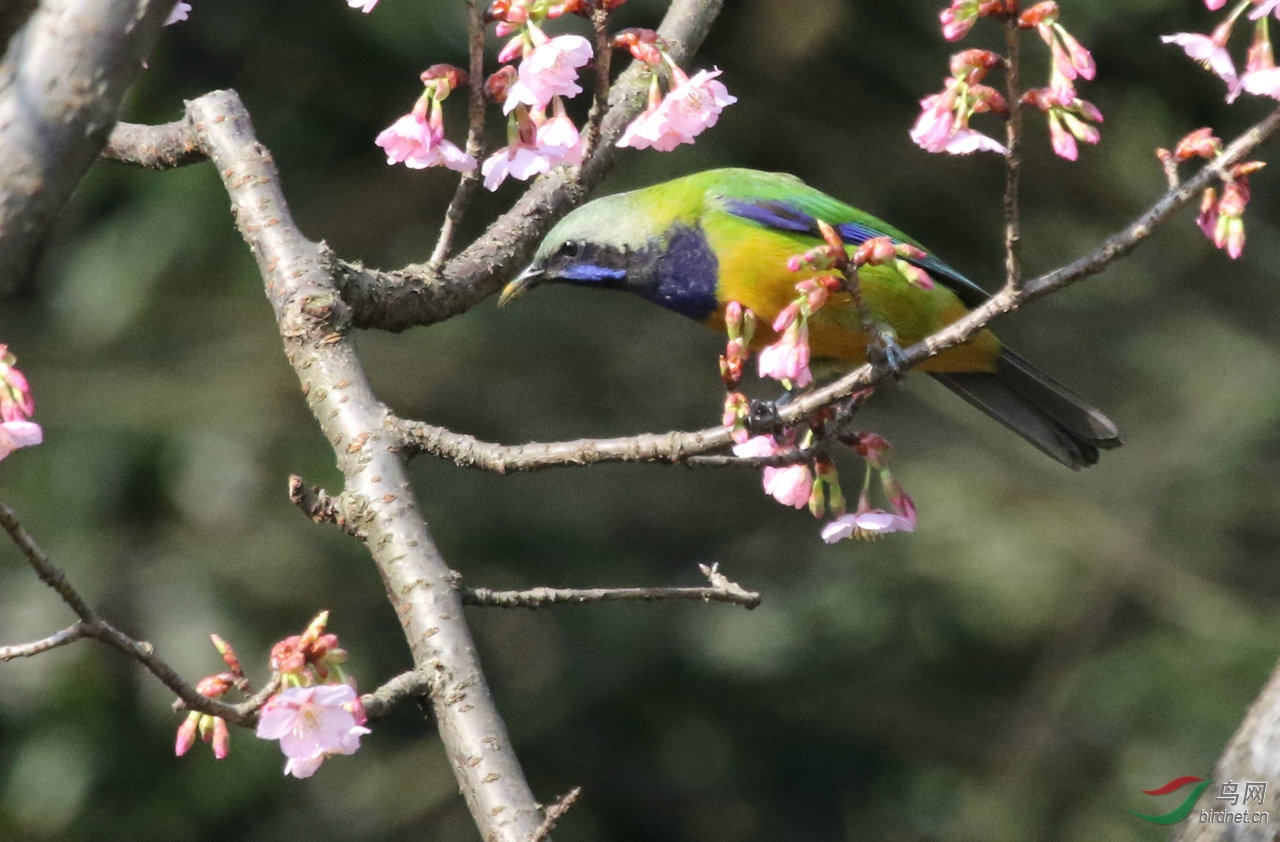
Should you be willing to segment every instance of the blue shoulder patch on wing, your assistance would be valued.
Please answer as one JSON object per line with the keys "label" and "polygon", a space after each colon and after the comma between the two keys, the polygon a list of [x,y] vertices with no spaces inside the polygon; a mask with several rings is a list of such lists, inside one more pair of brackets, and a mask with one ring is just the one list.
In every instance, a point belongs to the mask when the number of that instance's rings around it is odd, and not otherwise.
{"label": "blue shoulder patch on wing", "polygon": [[[738,199],[727,199],[723,204],[729,213],[772,229],[822,237],[816,218],[797,207],[781,200],[750,201]],[[989,293],[944,262],[927,252],[923,257],[907,261],[936,275],[943,285],[954,292],[967,307],[976,307],[990,298]],[[848,221],[833,223],[843,242],[852,245],[858,245],[874,237],[890,235],[873,227],[857,222]],[[892,238],[896,242],[904,242],[897,238]]]}
{"label": "blue shoulder patch on wing", "polygon": [[728,198],[725,202],[726,209],[732,214],[773,229],[818,235],[818,230],[814,217],[782,201],[747,201]]}
{"label": "blue shoulder patch on wing", "polygon": [[655,266],[657,283],[640,294],[663,307],[698,321],[706,321],[718,308],[716,289],[718,274],[718,261],[701,228],[679,225],[668,232],[665,245]]}

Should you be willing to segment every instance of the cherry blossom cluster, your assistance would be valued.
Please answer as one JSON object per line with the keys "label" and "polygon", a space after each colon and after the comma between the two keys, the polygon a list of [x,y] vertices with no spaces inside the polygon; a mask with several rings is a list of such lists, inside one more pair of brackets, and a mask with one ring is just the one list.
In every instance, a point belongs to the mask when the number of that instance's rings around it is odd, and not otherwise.
{"label": "cherry blossom cluster", "polygon": [[[577,76],[595,58],[591,42],[578,34],[547,35],[545,23],[571,13],[589,17],[597,9],[612,11],[624,0],[494,0],[485,14],[499,37],[509,39],[497,56],[502,66],[484,81],[485,98],[501,106],[507,120],[506,145],[478,165],[474,157],[445,139],[442,101],[467,79],[460,69],[440,64],[421,74],[425,89],[412,110],[379,134],[375,142],[386,152],[389,165],[402,163],[412,168],[443,166],[465,173],[479,168],[486,188],[494,190],[509,177],[523,181],[561,166],[581,165],[584,149],[584,135],[566,112],[565,100],[583,92]],[[671,58],[658,36],[652,30],[630,29],[618,33],[610,42],[611,49],[625,49],[649,67],[652,78],[648,108],[627,127],[616,145],[667,151],[692,140],[717,122],[722,109],[736,100],[716,78],[720,70],[700,71],[690,78]],[[350,5],[370,12],[377,0],[349,0]],[[665,95],[660,82],[667,79]]]}
{"label": "cherry blossom cluster", "polygon": [[443,113],[442,104],[453,90],[466,82],[467,74],[459,68],[443,64],[432,66],[420,75],[425,89],[409,114],[403,116],[377,136],[375,143],[385,150],[389,163],[402,163],[410,168],[417,169],[442,165],[455,170],[464,172],[476,169],[476,160],[444,137]]}
{"label": "cherry blossom cluster", "polygon": [[[752,310],[733,300],[726,306],[725,323],[728,340],[719,365],[727,393],[721,422],[732,429],[735,456],[776,459],[782,463],[763,467],[763,490],[778,502],[797,509],[807,508],[819,520],[828,514],[834,518],[823,527],[822,536],[829,543],[851,537],[868,538],[891,532],[915,530],[916,516],[914,505],[890,473],[887,465],[888,441],[872,433],[837,434],[835,439],[852,447],[867,463],[867,476],[855,511],[849,514],[835,464],[823,451],[812,451],[830,414],[820,416],[800,438],[793,428],[777,434],[751,435],[749,429],[750,400],[739,390],[758,323]],[[850,253],[835,228],[819,220],[823,242],[804,253],[788,258],[787,267],[794,272],[814,270],[825,273],[796,282],[796,296],[769,325],[776,340],[761,347],[758,357],[759,376],[779,380],[789,392],[812,384],[808,320],[836,294],[845,294],[863,311],[858,275],[866,267],[890,267],[909,283],[926,290],[935,286],[931,276],[909,261],[924,256],[919,248],[884,237],[870,238]],[[872,475],[878,475],[892,512],[870,506]],[[881,327],[865,311],[862,318],[869,338],[879,335]]]}
{"label": "cherry blossom cluster", "polygon": [[[1020,11],[1018,0],[955,0],[939,14],[945,39],[956,42],[965,36],[980,17],[1013,22],[1022,30],[1036,30],[1050,52],[1050,78],[1047,86],[1028,90],[1019,97],[1019,105],[1037,108],[1047,116],[1053,150],[1061,157],[1074,161],[1078,155],[1078,141],[1096,144],[1101,137],[1095,124],[1103,121],[1102,113],[1091,103],[1079,97],[1075,87],[1076,79],[1093,80],[1097,69],[1090,52],[1060,24],[1058,5],[1050,0]],[[926,151],[965,155],[977,151],[1007,152],[1004,144],[970,127],[970,118],[987,111],[1007,118],[1009,104],[999,92],[982,82],[989,71],[1005,64],[1004,58],[988,50],[967,50],[953,56],[950,65],[951,74],[942,91],[921,100],[922,111],[911,131],[911,138]]]}
{"label": "cherry blossom cluster", "polygon": [[[625,130],[615,145],[637,149],[652,148],[658,151],[670,151],[682,144],[692,143],[695,137],[716,124],[723,109],[737,101],[717,79],[722,73],[719,69],[698,71],[692,78],[684,73],[658,43],[656,32],[633,29],[620,32],[612,42],[615,48],[626,47],[636,59],[649,66],[651,73],[648,107]],[[670,88],[666,95],[662,94],[658,81],[664,67],[670,75]]]}
{"label": "cherry blossom cluster", "polygon": [[[763,486],[765,493],[784,505],[799,509],[807,507],[815,518],[832,517],[821,529],[822,540],[832,543],[849,538],[870,539],[889,533],[914,531],[917,520],[916,509],[911,499],[892,476],[886,463],[890,444],[878,434],[863,432],[836,435],[836,440],[851,447],[867,463],[867,473],[855,510],[849,513],[836,467],[830,457],[821,451],[807,455],[817,438],[812,427],[797,441],[796,430],[790,429],[778,435],[768,434],[751,437],[733,447],[735,455],[744,458],[791,457],[792,463],[763,467]],[[872,477],[879,477],[881,487],[890,504],[891,512],[871,506]]]}
{"label": "cherry blossom cluster", "polygon": [[[1249,175],[1266,166],[1263,161],[1249,161],[1235,164],[1222,174],[1222,193],[1212,186],[1204,190],[1196,223],[1208,239],[1234,259],[1242,254],[1245,241],[1243,213],[1250,197]],[[1181,140],[1172,151],[1163,148],[1157,149],[1157,155],[1172,180],[1176,180],[1176,167],[1182,163],[1199,157],[1212,161],[1223,153],[1223,144],[1207,126],[1192,132]]]}
{"label": "cherry blossom cluster", "polygon": [[29,384],[25,376],[15,367],[16,359],[5,344],[0,344],[0,461],[8,456],[13,450],[42,443],[43,435],[42,427],[30,420],[33,416],[35,407]]}
{"label": "cherry blossom cluster", "polygon": [[[1273,16],[1280,20],[1280,0],[1236,0],[1220,24],[1208,35],[1193,33],[1178,33],[1162,37],[1162,41],[1180,46],[1188,56],[1202,64],[1225,82],[1227,87],[1226,102],[1233,102],[1241,92],[1280,99],[1280,68],[1276,67],[1269,31],[1269,20]],[[1227,47],[1236,23],[1247,10],[1248,18],[1254,22],[1253,40],[1247,52],[1244,72],[1239,75]],[[1218,11],[1227,5],[1226,0],[1204,0],[1209,11]]]}
{"label": "cherry blossom cluster", "polygon": [[[287,761],[283,772],[298,778],[311,777],[328,756],[353,754],[359,747],[359,738],[369,732],[364,711],[352,679],[341,669],[348,655],[340,646],[336,635],[325,632],[329,612],[321,612],[301,635],[292,635],[273,646],[269,663],[283,688],[268,699],[259,710],[257,737],[279,741]],[[181,757],[194,745],[197,736],[211,743],[215,759],[227,756],[230,737],[225,719],[192,710],[178,730],[174,751]],[[229,670],[200,680],[196,690],[212,698],[220,698],[234,688],[247,695],[251,688],[233,647],[216,635],[212,635],[213,644]]]}
{"label": "cherry blossom cluster", "polygon": [[[850,537],[868,538],[892,532],[913,532],[918,518],[913,501],[893,477],[888,467],[887,459],[891,444],[876,433],[860,432],[844,436],[840,440],[854,449],[867,463],[866,477],[854,512],[838,516],[823,528],[822,537],[828,544]],[[878,477],[882,490],[889,501],[892,511],[872,508],[870,500],[873,475]]]}

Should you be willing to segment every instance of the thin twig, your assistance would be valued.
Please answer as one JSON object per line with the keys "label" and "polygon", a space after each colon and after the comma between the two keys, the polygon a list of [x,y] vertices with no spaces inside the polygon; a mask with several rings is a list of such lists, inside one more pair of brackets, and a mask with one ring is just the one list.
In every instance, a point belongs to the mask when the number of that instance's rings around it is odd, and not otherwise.
{"label": "thin twig", "polygon": [[436,692],[442,685],[443,667],[437,664],[435,669],[425,668],[412,670],[401,674],[391,679],[371,693],[362,696],[361,702],[367,715],[374,720],[384,715],[401,701],[412,698],[426,698]]}
{"label": "thin twig", "polygon": [[548,838],[551,831],[562,817],[576,802],[581,794],[582,788],[578,785],[560,798],[554,804],[547,806],[544,810],[544,820],[542,824],[530,838],[529,842],[542,842]]}
{"label": "thin twig", "polygon": [[83,622],[78,622],[69,627],[40,640],[22,644],[0,646],[0,662],[8,661],[21,657],[30,657],[41,654],[58,647],[81,639],[86,636]]}
{"label": "thin twig", "polygon": [[99,622],[99,617],[89,604],[84,600],[70,583],[63,572],[50,561],[19,521],[15,512],[7,505],[0,503],[0,525],[27,559],[41,581],[53,589],[80,619],[90,624]]}
{"label": "thin twig", "polygon": [[716,564],[698,566],[711,583],[711,587],[648,587],[571,589],[540,587],[521,591],[496,591],[485,588],[459,588],[464,604],[475,606],[509,608],[515,607],[537,609],[559,604],[582,604],[621,601],[641,601],[688,600],[725,602],[753,609],[762,602],[759,592],[749,591],[720,573]]}
{"label": "thin twig", "polygon": [[741,457],[725,454],[705,455],[709,451],[733,443],[726,428],[712,427],[697,431],[679,431],[602,439],[582,439],[559,442],[532,442],[519,445],[508,445],[483,441],[467,434],[456,433],[443,427],[398,418],[389,421],[401,433],[405,455],[424,454],[446,459],[461,467],[470,467],[501,474],[609,463],[660,463],[707,467],[757,468],[782,466],[806,462],[816,454],[818,447],[759,457]]}
{"label": "thin twig", "polygon": [[206,161],[207,156],[198,144],[198,139],[191,125],[184,119],[167,124],[151,126],[120,122],[116,125],[101,153],[103,159],[126,163],[150,169],[163,170],[185,166]]}
{"label": "thin twig", "polygon": [[332,523],[353,537],[363,540],[365,535],[361,525],[365,510],[358,500],[353,500],[346,494],[332,495],[318,486],[307,486],[298,475],[290,475],[289,480],[289,500],[316,523]]}
{"label": "thin twig", "polygon": [[33,655],[82,638],[91,638],[114,647],[140,663],[180,698],[186,707],[214,715],[242,725],[251,726],[256,722],[256,706],[232,705],[204,696],[184,680],[164,661],[155,655],[153,644],[138,640],[122,632],[101,618],[71,584],[63,572],[52,563],[21,524],[13,509],[0,503],[0,525],[27,559],[41,581],[53,589],[80,619],[78,623],[39,641],[0,648],[0,661]]}
{"label": "thin twig", "polygon": [[610,83],[609,78],[612,53],[609,34],[607,27],[608,11],[604,3],[593,6],[591,19],[596,39],[595,86],[593,101],[583,135],[583,159],[591,158],[600,139],[601,127],[608,105]]}
{"label": "thin twig", "polygon": [[[466,151],[478,162],[484,154],[484,138],[486,103],[484,92],[484,63],[485,27],[477,0],[467,0],[469,61],[469,87],[468,102],[469,126]],[[437,241],[427,265],[431,271],[437,271],[450,252],[457,227],[463,218],[480,183],[480,173],[477,168],[462,175],[446,213]]]}
{"label": "thin twig", "polygon": [[1003,208],[1005,227],[1005,253],[1006,285],[1017,288],[1021,281],[1021,253],[1019,188],[1021,164],[1021,114],[1020,51],[1021,31],[1018,26],[1018,15],[1010,14],[1004,22],[1006,48],[1005,65],[1005,77],[1009,114],[1006,123],[1006,180]]}

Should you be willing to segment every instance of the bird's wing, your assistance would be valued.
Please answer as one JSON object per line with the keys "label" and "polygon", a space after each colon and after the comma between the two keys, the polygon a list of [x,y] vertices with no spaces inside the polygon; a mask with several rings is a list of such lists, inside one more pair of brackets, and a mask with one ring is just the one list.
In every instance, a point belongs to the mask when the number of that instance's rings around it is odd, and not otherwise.
{"label": "bird's wing", "polygon": [[[771,229],[821,237],[818,219],[836,228],[845,244],[858,245],[873,237],[888,236],[896,242],[909,244],[924,249],[914,239],[876,218],[837,201],[817,191],[806,190],[787,198],[762,198],[758,196],[733,195],[725,191],[717,191],[717,203],[728,213]],[[989,300],[989,293],[947,264],[926,251],[923,257],[908,261],[929,272],[943,285],[956,294],[966,307],[973,308]]]}

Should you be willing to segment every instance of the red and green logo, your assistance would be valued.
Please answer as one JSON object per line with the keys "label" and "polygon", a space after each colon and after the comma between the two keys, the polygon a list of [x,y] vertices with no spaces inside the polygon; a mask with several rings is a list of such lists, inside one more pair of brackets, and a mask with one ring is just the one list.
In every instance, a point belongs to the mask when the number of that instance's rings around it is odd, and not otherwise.
{"label": "red and green logo", "polygon": [[1179,806],[1164,814],[1152,815],[1145,814],[1126,808],[1128,812],[1143,820],[1154,824],[1169,825],[1183,821],[1191,813],[1197,800],[1206,788],[1214,782],[1210,779],[1205,779],[1195,776],[1186,775],[1172,780],[1160,787],[1150,790],[1142,790],[1146,795],[1161,796],[1174,792],[1194,783],[1196,785]]}

